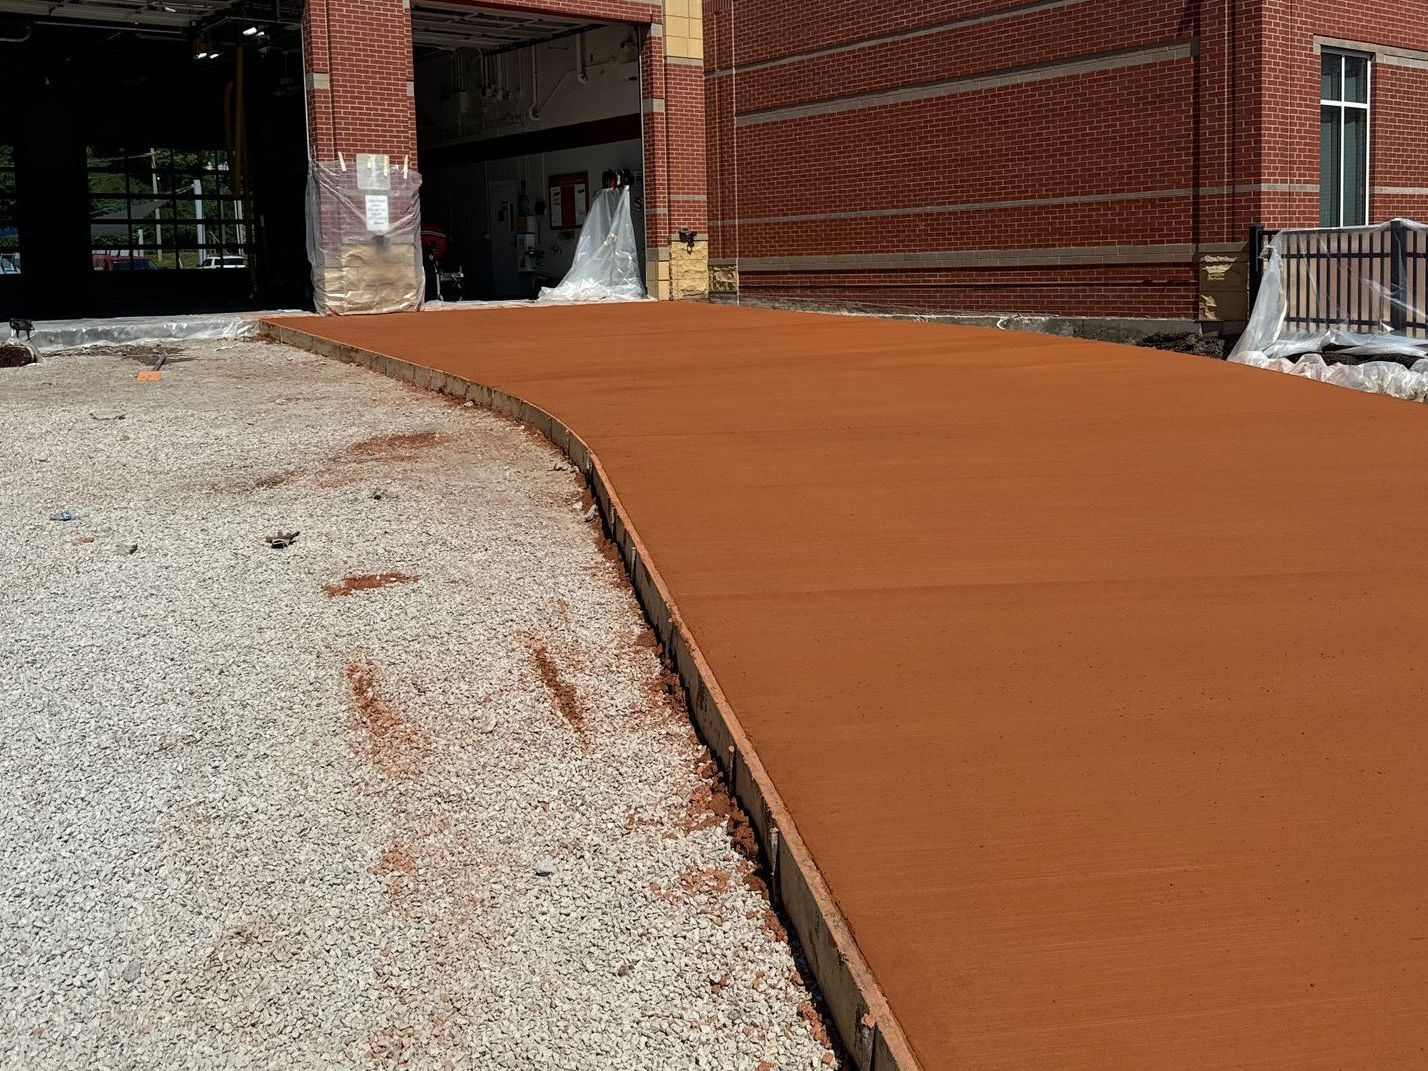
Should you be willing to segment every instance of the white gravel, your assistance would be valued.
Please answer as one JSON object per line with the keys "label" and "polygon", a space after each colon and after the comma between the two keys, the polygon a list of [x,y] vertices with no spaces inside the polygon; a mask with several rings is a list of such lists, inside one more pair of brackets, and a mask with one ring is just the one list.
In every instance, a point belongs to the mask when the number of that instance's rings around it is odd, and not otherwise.
{"label": "white gravel", "polygon": [[[658,661],[631,594],[582,517],[581,486],[551,447],[500,419],[292,349],[247,341],[177,346],[160,383],[136,383],[134,355],[87,351],[0,373],[0,1067],[21,1069],[336,1068],[821,1068],[833,1063],[787,945],[727,828],[708,808],[707,758],[661,685]],[[323,590],[358,574],[402,581],[342,595]],[[296,530],[292,547],[271,550],[264,538]]]}

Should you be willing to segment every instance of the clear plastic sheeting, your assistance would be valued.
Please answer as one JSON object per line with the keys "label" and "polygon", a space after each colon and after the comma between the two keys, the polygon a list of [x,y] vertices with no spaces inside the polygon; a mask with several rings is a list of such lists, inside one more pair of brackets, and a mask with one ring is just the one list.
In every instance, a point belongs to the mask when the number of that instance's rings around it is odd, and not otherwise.
{"label": "clear plastic sheeting", "polygon": [[1263,367],[1265,361],[1323,352],[1365,356],[1428,357],[1428,227],[1406,219],[1371,227],[1280,231],[1268,246],[1261,286],[1245,332],[1229,359]]}
{"label": "clear plastic sheeting", "polygon": [[32,338],[36,348],[42,352],[100,346],[150,344],[188,340],[218,340],[250,337],[259,331],[261,317],[271,315],[302,315],[302,312],[236,314],[232,313],[74,319],[35,322]]}
{"label": "clear plastic sheeting", "polygon": [[1390,361],[1372,361],[1361,364],[1329,363],[1317,353],[1307,354],[1296,360],[1285,357],[1268,357],[1256,351],[1245,354],[1235,354],[1231,359],[1237,362],[1348,388],[1419,402],[1428,401],[1428,357],[1418,359],[1409,367]]}
{"label": "clear plastic sheeting", "polygon": [[384,156],[360,155],[350,160],[310,163],[307,193],[307,248],[312,271],[315,309],[320,313],[346,314],[409,311],[421,308],[425,290],[420,243],[420,174]]}
{"label": "clear plastic sheeting", "polygon": [[631,213],[629,187],[601,190],[590,207],[580,234],[571,268],[559,285],[541,289],[538,302],[586,302],[643,300],[646,296],[640,273],[639,254]]}

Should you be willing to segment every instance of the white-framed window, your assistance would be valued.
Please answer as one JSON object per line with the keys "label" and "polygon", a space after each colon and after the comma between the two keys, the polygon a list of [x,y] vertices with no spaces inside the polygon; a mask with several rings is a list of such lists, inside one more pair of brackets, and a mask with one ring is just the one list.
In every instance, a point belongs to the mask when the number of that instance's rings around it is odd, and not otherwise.
{"label": "white-framed window", "polygon": [[1320,143],[1320,225],[1324,227],[1360,226],[1368,224],[1371,73],[1370,57],[1360,53],[1325,50],[1321,54]]}

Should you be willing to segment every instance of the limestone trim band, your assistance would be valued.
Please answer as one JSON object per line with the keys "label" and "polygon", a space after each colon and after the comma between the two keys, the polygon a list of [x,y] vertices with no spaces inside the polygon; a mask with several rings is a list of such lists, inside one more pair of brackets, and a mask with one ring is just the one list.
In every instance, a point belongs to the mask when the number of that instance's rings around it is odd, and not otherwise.
{"label": "limestone trim band", "polygon": [[575,432],[545,410],[508,393],[443,372],[266,321],[261,333],[278,341],[368,369],[415,386],[466,399],[535,428],[574,463],[587,480],[608,536],[616,547],[639,602],[688,696],[691,719],[724,773],[732,791],[748,815],[769,868],[770,893],[791,924],[842,1041],[860,1071],[923,1071],[778,791],[683,620],[664,581],[633,525],[599,458]]}
{"label": "limestone trim band", "polygon": [[1186,39],[1139,48],[1087,55],[1048,63],[1010,68],[919,85],[902,86],[871,92],[749,112],[735,116],[735,126],[751,126],[919,101],[1002,87],[1033,83],[1085,74],[1190,58],[1197,53],[1199,39]]}
{"label": "limestone trim band", "polygon": [[1314,39],[1314,54],[1321,54],[1324,48],[1339,49],[1362,52],[1371,54],[1376,62],[1393,66],[1401,66],[1428,70],[1428,52],[1412,49],[1316,35]]}
{"label": "limestone trim band", "polygon": [[1196,196],[1226,196],[1244,193],[1267,192],[1295,192],[1318,193],[1319,184],[1264,183],[1215,187],[1189,188],[1117,192],[1037,198],[869,209],[714,220],[711,226],[726,226],[795,223],[921,215],[935,215],[1029,207],[1060,206],[1128,201],[1174,199]]}
{"label": "limestone trim band", "polygon": [[755,257],[710,260],[713,265],[738,267],[741,271],[760,272],[844,271],[905,269],[912,270],[969,268],[1086,266],[1190,263],[1199,255],[1207,253],[1237,253],[1244,249],[1243,243],[1176,244],[905,252],[877,254],[864,253]]}
{"label": "limestone trim band", "polygon": [[869,37],[846,43],[753,62],[735,67],[718,68],[708,73],[708,77],[724,77],[734,73],[744,74],[814,59],[823,58],[887,44],[912,40],[974,26],[987,24],[1021,16],[1082,4],[1088,0],[1038,0],[1008,8],[926,26],[894,34]]}

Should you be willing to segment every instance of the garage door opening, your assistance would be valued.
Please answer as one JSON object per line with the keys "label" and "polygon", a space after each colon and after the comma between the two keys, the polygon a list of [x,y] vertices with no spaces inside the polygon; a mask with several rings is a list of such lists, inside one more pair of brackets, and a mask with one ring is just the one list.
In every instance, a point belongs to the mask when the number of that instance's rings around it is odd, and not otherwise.
{"label": "garage door opening", "polygon": [[428,300],[471,301],[530,299],[562,279],[570,267],[585,214],[602,187],[627,183],[641,272],[644,265],[643,149],[641,119],[640,54],[642,29],[626,25],[600,24],[417,0],[412,7],[417,135],[423,182],[421,198]]}
{"label": "garage door opening", "polygon": [[33,319],[189,313],[308,307],[310,282],[304,243],[305,129],[298,5],[264,3],[259,14],[222,2],[36,5],[28,0],[0,0],[0,67],[4,85],[0,116],[0,311]]}

